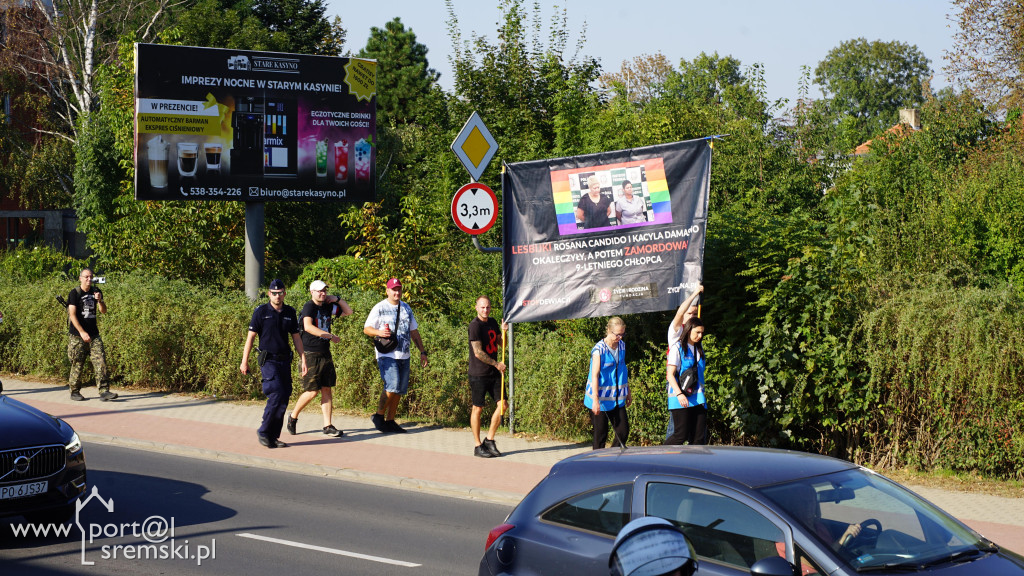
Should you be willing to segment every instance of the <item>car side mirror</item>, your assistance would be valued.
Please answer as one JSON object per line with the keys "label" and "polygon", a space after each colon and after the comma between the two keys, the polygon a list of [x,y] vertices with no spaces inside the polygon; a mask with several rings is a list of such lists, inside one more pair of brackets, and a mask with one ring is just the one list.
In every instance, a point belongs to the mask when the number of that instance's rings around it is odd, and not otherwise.
{"label": "car side mirror", "polygon": [[754,563],[750,570],[751,574],[762,576],[799,576],[797,568],[790,563],[786,559],[779,556],[770,556],[762,559]]}

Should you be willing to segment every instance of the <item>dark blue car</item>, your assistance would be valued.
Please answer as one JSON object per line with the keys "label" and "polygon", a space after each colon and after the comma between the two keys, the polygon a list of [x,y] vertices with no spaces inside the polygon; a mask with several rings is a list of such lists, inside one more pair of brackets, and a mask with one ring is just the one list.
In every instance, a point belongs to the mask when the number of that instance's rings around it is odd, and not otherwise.
{"label": "dark blue car", "polygon": [[646,448],[608,449],[575,456],[559,462],[502,523],[489,533],[479,575],[608,574],[608,558],[616,533],[633,518],[659,516],[681,527],[697,555],[699,575],[773,574],[780,575],[928,574],[932,575],[1011,576],[1024,575],[1024,557],[1000,548],[909,490],[868,469],[837,459],[798,452],[736,447],[666,446]]}
{"label": "dark blue car", "polygon": [[2,394],[2,384],[0,384],[0,517],[21,516],[32,523],[62,523],[74,513],[76,500],[86,490],[86,465],[82,444],[78,436],[66,422]]}

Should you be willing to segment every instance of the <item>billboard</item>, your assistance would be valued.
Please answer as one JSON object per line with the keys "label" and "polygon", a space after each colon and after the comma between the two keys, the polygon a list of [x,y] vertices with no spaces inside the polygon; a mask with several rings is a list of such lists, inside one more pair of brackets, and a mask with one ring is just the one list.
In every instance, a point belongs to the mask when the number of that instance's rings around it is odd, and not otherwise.
{"label": "billboard", "polygon": [[504,307],[506,322],[523,322],[648,312],[675,308],[700,282],[705,239],[710,175],[711,147],[706,139],[567,158],[506,164],[503,179],[503,245]]}
{"label": "billboard", "polygon": [[137,200],[338,201],[374,201],[376,142],[375,60],[152,44],[136,44],[135,127],[135,187]]}

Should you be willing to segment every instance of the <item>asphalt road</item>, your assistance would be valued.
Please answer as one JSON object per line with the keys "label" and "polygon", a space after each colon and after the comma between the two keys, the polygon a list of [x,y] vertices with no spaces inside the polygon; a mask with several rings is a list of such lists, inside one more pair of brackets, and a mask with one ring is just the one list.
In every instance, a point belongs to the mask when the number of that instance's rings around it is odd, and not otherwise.
{"label": "asphalt road", "polygon": [[17,535],[14,530],[28,528],[20,518],[0,519],[0,573],[13,575],[114,574],[147,574],[287,575],[320,574],[421,576],[475,574],[487,533],[511,510],[505,506],[345,482],[341,480],[266,470],[103,445],[87,446],[88,479],[97,492],[62,536]]}

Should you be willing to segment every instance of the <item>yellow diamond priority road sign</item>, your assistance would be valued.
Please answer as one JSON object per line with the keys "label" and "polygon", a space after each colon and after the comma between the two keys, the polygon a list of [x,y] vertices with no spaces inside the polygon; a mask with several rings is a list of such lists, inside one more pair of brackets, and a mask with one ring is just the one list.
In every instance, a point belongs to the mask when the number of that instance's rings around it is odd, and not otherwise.
{"label": "yellow diamond priority road sign", "polygon": [[474,111],[453,143],[451,148],[467,170],[474,181],[478,181],[498,149],[498,144],[491,134],[478,114]]}

